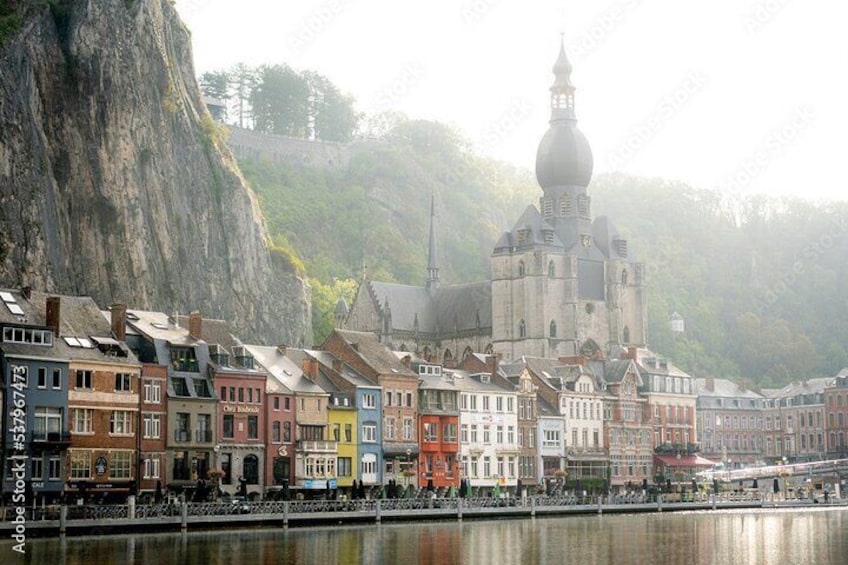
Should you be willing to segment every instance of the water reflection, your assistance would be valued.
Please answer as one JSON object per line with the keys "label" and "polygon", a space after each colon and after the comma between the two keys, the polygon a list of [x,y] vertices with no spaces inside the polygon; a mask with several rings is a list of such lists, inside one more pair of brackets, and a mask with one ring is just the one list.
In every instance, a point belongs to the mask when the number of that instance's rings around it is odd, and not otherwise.
{"label": "water reflection", "polygon": [[[782,564],[806,563],[843,565],[848,562],[848,510],[817,509],[794,511],[734,511],[537,518],[533,519],[369,525],[339,525],[334,527],[163,534],[35,540],[28,547],[27,562],[88,565],[94,563],[158,563],[209,564],[349,563],[496,564],[579,563],[588,565],[614,563],[721,564],[755,563]],[[0,542],[0,564],[19,562],[7,541]]]}

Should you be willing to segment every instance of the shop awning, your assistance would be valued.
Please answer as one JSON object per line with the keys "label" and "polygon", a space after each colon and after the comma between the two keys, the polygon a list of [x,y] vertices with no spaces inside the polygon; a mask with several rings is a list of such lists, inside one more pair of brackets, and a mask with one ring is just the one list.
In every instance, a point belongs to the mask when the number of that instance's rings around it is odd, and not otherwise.
{"label": "shop awning", "polygon": [[667,467],[682,467],[686,468],[697,467],[703,467],[707,468],[716,465],[717,463],[697,455],[686,455],[679,458],[675,455],[668,454],[670,455],[654,455],[654,461]]}

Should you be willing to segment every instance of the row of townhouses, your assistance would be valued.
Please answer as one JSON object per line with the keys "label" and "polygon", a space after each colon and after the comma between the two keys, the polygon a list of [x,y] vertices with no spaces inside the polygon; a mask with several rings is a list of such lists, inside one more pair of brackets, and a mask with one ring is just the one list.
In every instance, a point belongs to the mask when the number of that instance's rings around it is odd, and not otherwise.
{"label": "row of townhouses", "polygon": [[721,461],[737,467],[763,461],[802,461],[845,456],[848,409],[848,373],[756,393],[723,379],[695,379],[645,348],[621,349],[618,359],[564,357],[557,360],[526,357],[504,362],[497,355],[472,353],[444,368],[407,352],[389,350],[374,333],[336,329],[318,350],[246,344],[234,337],[225,321],[129,309],[117,304],[104,312],[88,297],[48,295],[28,289],[0,291],[3,430],[4,496],[14,489],[13,456],[26,456],[28,489],[45,500],[82,496],[104,499],[208,487],[227,494],[247,491],[251,496],[325,496],[328,492],[377,491],[387,484],[444,491],[452,487],[487,492],[541,484],[549,488],[625,490],[667,481],[689,482],[695,472]]}

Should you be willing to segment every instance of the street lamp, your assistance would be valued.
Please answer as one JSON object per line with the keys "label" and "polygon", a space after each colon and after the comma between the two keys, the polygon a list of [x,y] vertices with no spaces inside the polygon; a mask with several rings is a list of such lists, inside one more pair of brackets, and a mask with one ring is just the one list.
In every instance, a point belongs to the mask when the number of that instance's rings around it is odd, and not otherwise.
{"label": "street lamp", "polygon": [[[780,471],[783,478],[783,482],[784,500],[788,499],[788,492],[786,484],[786,478],[788,475],[788,470],[784,468]],[[786,466],[788,461],[787,457],[784,455],[782,458],[782,466]]]}

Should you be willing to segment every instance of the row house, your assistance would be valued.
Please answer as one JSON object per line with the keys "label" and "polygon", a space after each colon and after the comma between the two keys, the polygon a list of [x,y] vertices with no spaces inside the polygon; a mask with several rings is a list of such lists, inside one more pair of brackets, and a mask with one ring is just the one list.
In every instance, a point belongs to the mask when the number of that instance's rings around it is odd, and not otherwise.
{"label": "row house", "polygon": [[518,480],[523,485],[535,485],[539,479],[538,471],[541,467],[539,461],[539,450],[537,449],[536,438],[539,431],[537,386],[533,382],[533,377],[527,364],[523,362],[500,364],[499,371],[493,372],[493,379],[497,382],[501,382],[504,387],[515,391],[518,410],[517,417],[519,458],[518,469]]}
{"label": "row house", "polygon": [[15,290],[1,290],[0,323],[2,338],[0,345],[0,367],[3,385],[2,424],[2,450],[4,470],[2,484],[3,499],[8,500],[14,488],[13,455],[28,455],[25,480],[36,497],[53,503],[63,495],[69,470],[67,458],[70,441],[68,425],[68,377],[71,348],[60,337],[59,317],[47,315],[47,296],[29,289]]}
{"label": "row house", "polygon": [[765,422],[765,456],[792,462],[802,462],[823,459],[827,451],[825,426],[826,418],[824,391],[833,378],[816,378],[805,381],[791,383],[780,389],[764,389],[762,394],[766,397],[764,414]]}
{"label": "row house", "polygon": [[695,413],[696,409],[696,395],[691,376],[675,366],[668,360],[658,356],[647,349],[630,347],[626,356],[636,361],[643,384],[639,389],[640,395],[646,399],[648,413],[645,418],[650,421],[652,426],[652,442],[657,451],[679,454],[690,454],[698,450],[698,440]]}
{"label": "row house", "polygon": [[294,431],[296,423],[295,416],[295,393],[280,380],[270,374],[265,382],[266,437],[265,476],[266,491],[274,491],[283,492],[294,483],[294,466],[292,462],[295,454]]}
{"label": "row house", "polygon": [[488,490],[506,486],[517,487],[518,475],[517,463],[520,452],[516,436],[518,424],[516,404],[517,396],[513,390],[508,390],[494,383],[490,374],[482,373],[470,375],[462,371],[454,371],[454,383],[460,394],[460,456],[462,460],[462,474],[471,486]]}
{"label": "row house", "polygon": [[380,386],[382,393],[382,455],[384,481],[393,478],[401,484],[421,486],[418,482],[419,453],[418,420],[418,375],[383,345],[374,333],[338,330],[332,332],[321,348],[352,368],[373,384]]}
{"label": "row house", "polygon": [[639,395],[638,390],[643,384],[636,362],[631,359],[606,361],[601,369],[607,389],[607,395],[604,402],[605,436],[604,442],[609,456],[609,481],[610,487],[617,490],[641,486],[653,481],[653,460],[654,446],[651,439],[652,425],[646,414],[647,400]]}
{"label": "row house", "polygon": [[[170,317],[164,313],[129,309],[126,314],[127,344],[143,363],[165,367],[166,379],[164,392],[167,400],[163,407],[166,411],[165,420],[158,431],[165,439],[164,477],[158,479],[163,485],[173,489],[184,488],[212,478],[210,471],[216,467],[215,448],[218,443],[216,424],[218,399],[210,372],[209,345],[178,324],[176,315]],[[155,440],[156,429],[152,429],[150,440]],[[151,422],[155,421],[153,414],[149,414]]]}
{"label": "row house", "polygon": [[215,438],[212,476],[220,475],[218,483],[222,493],[232,495],[242,490],[259,495],[265,492],[266,480],[266,390],[267,372],[257,367],[253,356],[232,334],[228,323],[222,320],[203,319],[199,312],[193,312],[188,316],[177,316],[178,326],[188,331],[189,338],[207,343],[209,355],[207,369],[212,381],[212,390],[217,393],[217,409],[213,427],[203,430],[198,426],[197,434],[203,433],[207,436],[199,439]]}
{"label": "row house", "polygon": [[419,377],[419,429],[420,447],[419,484],[425,485],[429,488],[445,489],[460,486],[459,451],[459,392],[453,375],[449,373],[443,374],[441,366],[424,363],[412,363],[413,370],[417,370]]}
{"label": "row house", "polygon": [[[361,485],[363,489],[374,489],[383,484],[382,469],[382,450],[379,442],[382,437],[382,390],[359,373],[352,367],[326,351],[309,351],[310,362],[318,362],[318,371],[340,391],[343,391],[356,409],[351,438],[356,447],[355,453],[350,462],[343,460],[340,447],[340,460],[338,465],[340,482],[344,477],[345,484],[357,481],[357,488]],[[347,426],[346,422],[344,440],[348,439]],[[347,444],[344,449],[350,449]]]}
{"label": "row house", "polygon": [[[751,465],[762,460],[766,445],[763,440],[765,399],[762,395],[726,379],[706,378],[708,379],[695,379],[695,392],[697,396],[697,425],[700,435],[700,452],[707,459],[723,462],[729,468]],[[770,441],[767,449],[773,449],[773,445]]]}
{"label": "row house", "polygon": [[89,491],[99,498],[123,498],[138,491],[140,434],[139,425],[141,364],[123,343],[113,338],[111,324],[91,298],[66,296],[47,298],[48,324],[52,324],[51,318],[55,317],[61,330],[62,340],[70,347],[69,358],[68,408],[70,416],[69,479],[65,486],[69,494]]}
{"label": "row house", "polygon": [[323,492],[336,486],[337,443],[329,438],[329,410],[330,394],[315,382],[318,376],[302,369],[306,354],[304,350],[295,348],[247,345],[246,349],[268,374],[293,393],[294,411],[294,430],[293,481],[291,487],[302,491],[305,496],[313,496],[318,491]]}
{"label": "row house", "polygon": [[337,445],[336,478],[336,488],[347,490],[351,489],[358,472],[357,463],[357,408],[355,404],[355,395],[347,389],[337,386],[321,368],[320,364],[310,351],[304,351],[303,370],[314,377],[316,384],[329,393],[328,406],[328,422],[329,438]]}
{"label": "row house", "polygon": [[848,458],[848,369],[844,369],[829,381],[823,391],[826,415],[827,458],[833,459],[842,458]]}

